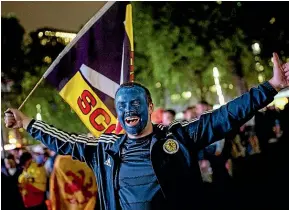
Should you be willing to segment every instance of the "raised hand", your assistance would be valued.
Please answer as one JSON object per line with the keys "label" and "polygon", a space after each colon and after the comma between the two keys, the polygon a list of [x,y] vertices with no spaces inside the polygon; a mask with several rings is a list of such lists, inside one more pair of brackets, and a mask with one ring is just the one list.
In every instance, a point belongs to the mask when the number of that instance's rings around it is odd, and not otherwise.
{"label": "raised hand", "polygon": [[289,63],[286,63],[282,65],[277,54],[278,53],[273,53],[273,65],[274,63],[273,71],[273,75],[272,79],[269,80],[269,83],[278,91],[280,91],[282,89],[289,87]]}
{"label": "raised hand", "polygon": [[14,129],[20,128],[24,128],[26,129],[31,120],[32,119],[28,117],[23,114],[23,113],[16,109],[9,108],[5,113],[4,121],[7,128],[16,128]]}

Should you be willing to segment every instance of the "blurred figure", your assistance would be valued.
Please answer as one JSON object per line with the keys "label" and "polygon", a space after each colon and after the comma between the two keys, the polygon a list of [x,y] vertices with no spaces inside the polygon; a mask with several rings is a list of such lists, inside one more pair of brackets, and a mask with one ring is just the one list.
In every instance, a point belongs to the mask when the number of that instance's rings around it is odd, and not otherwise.
{"label": "blurred figure", "polygon": [[53,171],[55,159],[56,159],[57,155],[55,152],[50,150],[46,148],[44,148],[44,152],[45,160],[44,167],[46,171],[47,179],[46,196],[47,200],[48,199],[50,198],[50,194],[49,190],[50,186],[50,180],[49,182],[51,175],[52,171]]}
{"label": "blurred figure", "polygon": [[[15,159],[15,157],[11,154],[10,153],[4,161],[5,165],[5,169],[7,170],[7,175],[12,176],[14,176],[16,174],[20,172],[20,174],[22,170],[20,170],[20,169],[17,165]],[[19,173],[18,176],[20,175]]]}
{"label": "blurred figure", "polygon": [[157,108],[159,109],[154,110],[151,115],[151,119],[152,123],[157,124],[163,123],[162,122],[162,118],[164,110],[161,108]]}
{"label": "blurred figure", "polygon": [[33,153],[33,157],[36,163],[40,165],[44,165],[46,160],[47,160],[48,156],[47,158],[47,153],[45,156],[44,148],[40,145],[36,145],[38,146],[33,147],[32,151]]}
{"label": "blurred figure", "polygon": [[[2,165],[3,167],[1,173],[1,181],[2,179],[1,188],[1,199],[2,203],[1,206],[3,210],[20,210],[24,209],[24,206],[18,186],[18,178],[22,171],[17,165],[13,155],[9,154],[7,158],[3,161]],[[11,202],[11,197],[13,200],[13,202]]]}
{"label": "blurred figure", "polygon": [[[229,193],[230,191],[230,183],[231,179],[228,171],[226,165],[229,155],[225,154],[228,146],[226,143],[226,149],[224,152],[225,143],[225,139],[221,139],[215,142],[199,152],[198,157],[201,170],[203,165],[208,165],[207,161],[209,161],[209,164],[212,170],[212,181],[213,191],[216,196],[215,196],[210,199],[214,200],[214,208],[221,209],[226,209],[232,204],[223,202],[223,197],[227,197],[229,201],[232,200]],[[199,119],[201,115],[210,110],[212,110],[212,106],[208,102],[204,101],[201,101],[196,104],[196,114]],[[203,181],[207,181],[204,178]]]}
{"label": "blurred figure", "polygon": [[201,101],[196,104],[196,107],[195,111],[198,118],[205,112],[211,110],[210,107],[211,109],[211,107],[208,102],[204,101]]}
{"label": "blurred figure", "polygon": [[25,150],[24,148],[16,148],[12,150],[9,152],[13,155],[17,165],[19,164],[19,161],[20,157]]}
{"label": "blurred figure", "polygon": [[44,166],[48,177],[50,176],[54,166],[55,159],[57,155],[55,152],[48,149],[46,149],[44,153],[44,159],[45,161]]}
{"label": "blurred figure", "polygon": [[189,106],[189,108],[188,106],[184,112],[183,111],[184,116],[184,120],[189,121],[197,117],[196,113],[196,109],[195,106]]}
{"label": "blurred figure", "polygon": [[[269,106],[271,107],[267,107],[265,111],[260,112],[256,113],[255,118],[255,130],[257,137],[258,137],[261,151],[266,155],[272,152],[272,143],[276,143],[278,138],[281,133],[280,120],[280,111],[273,106]],[[275,135],[278,134],[278,136]]]}
{"label": "blurred figure", "polygon": [[46,172],[44,167],[38,164],[34,161],[33,160],[32,155],[28,152],[24,152],[20,158],[20,163],[23,168],[23,171],[18,180],[19,181],[19,185],[25,207],[30,210],[46,210],[45,199],[45,195],[47,180]]}
{"label": "blurred figure", "polygon": [[175,120],[176,112],[174,110],[168,109],[163,112],[162,120],[162,124],[166,126],[168,126],[171,122]]}

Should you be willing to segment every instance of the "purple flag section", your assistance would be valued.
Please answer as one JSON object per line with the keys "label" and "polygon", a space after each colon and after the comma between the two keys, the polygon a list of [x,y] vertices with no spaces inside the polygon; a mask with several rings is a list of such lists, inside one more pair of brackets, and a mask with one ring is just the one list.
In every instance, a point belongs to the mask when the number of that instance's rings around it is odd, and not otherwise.
{"label": "purple flag section", "polygon": [[[127,2],[108,2],[83,28],[78,34],[74,40],[69,44],[52,64],[45,74],[44,77],[47,81],[60,91],[75,74],[80,71],[81,67],[84,65],[117,84],[124,82],[129,81],[130,47],[126,35],[124,22]],[[111,111],[115,115],[112,97],[104,93],[86,80],[83,74],[81,74],[98,96],[107,106]]]}

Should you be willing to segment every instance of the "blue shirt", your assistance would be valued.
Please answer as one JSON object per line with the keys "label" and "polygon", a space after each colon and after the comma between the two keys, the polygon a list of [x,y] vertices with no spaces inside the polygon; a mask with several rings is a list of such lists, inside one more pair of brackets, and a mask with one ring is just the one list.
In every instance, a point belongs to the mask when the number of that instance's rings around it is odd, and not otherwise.
{"label": "blue shirt", "polygon": [[150,156],[150,144],[152,137],[151,135],[138,139],[127,139],[123,146],[121,150],[121,162],[119,170],[118,185],[118,192],[120,205],[123,210],[144,210],[161,209],[166,202],[165,201],[151,163]]}

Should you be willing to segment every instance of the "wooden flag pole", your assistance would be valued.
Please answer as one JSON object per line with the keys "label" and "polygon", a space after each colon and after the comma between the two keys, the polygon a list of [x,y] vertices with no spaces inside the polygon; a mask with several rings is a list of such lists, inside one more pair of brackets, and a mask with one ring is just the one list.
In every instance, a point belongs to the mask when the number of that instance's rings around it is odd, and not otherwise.
{"label": "wooden flag pole", "polygon": [[41,83],[43,81],[44,77],[42,77],[36,84],[33,89],[32,89],[28,95],[19,107],[18,110],[22,110],[21,109],[24,105],[28,99],[33,93],[36,89]]}

